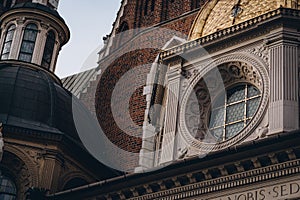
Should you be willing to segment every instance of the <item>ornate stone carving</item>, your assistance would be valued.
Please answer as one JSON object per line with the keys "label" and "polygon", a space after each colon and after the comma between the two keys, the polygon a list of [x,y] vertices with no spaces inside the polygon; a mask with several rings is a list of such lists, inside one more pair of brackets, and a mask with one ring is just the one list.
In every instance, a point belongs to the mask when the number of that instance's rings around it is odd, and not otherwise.
{"label": "ornate stone carving", "polygon": [[203,141],[210,143],[216,143],[216,138],[210,135],[208,131],[209,118],[211,107],[211,100],[221,93],[225,91],[225,88],[235,83],[240,82],[247,82],[257,86],[257,87],[261,87],[262,83],[258,74],[253,68],[252,66],[242,62],[231,62],[220,65],[217,70],[214,70],[206,75],[197,83],[192,92],[188,101],[185,116],[186,114],[186,124],[191,134],[194,138],[198,140]]}
{"label": "ornate stone carving", "polygon": [[262,44],[262,45],[255,47],[252,48],[248,50],[248,52],[259,57],[263,59],[265,63],[269,63],[269,55],[268,48],[264,45],[266,44]]}
{"label": "ornate stone carving", "polygon": [[188,71],[186,70],[182,70],[181,73],[181,75],[187,79],[191,78],[192,74]]}
{"label": "ornate stone carving", "polygon": [[38,168],[40,168],[41,160],[42,157],[41,154],[36,151],[30,150],[26,150],[27,155],[30,156],[31,159]]}
{"label": "ornate stone carving", "polygon": [[268,124],[267,126],[259,127],[258,128],[256,131],[259,137],[259,138],[263,138],[266,137],[266,136],[268,132],[268,127],[269,129]]}
{"label": "ornate stone carving", "polygon": [[40,27],[46,30],[48,30],[50,26],[51,25],[43,22],[42,21],[40,25],[42,26]]}
{"label": "ornate stone carving", "polygon": [[[267,64],[257,57],[248,53],[236,52],[236,53],[225,56],[204,67],[203,66],[199,67],[195,66],[193,70],[199,70],[197,76],[189,79],[189,87],[185,89],[181,105],[180,116],[180,123],[179,130],[185,141],[194,148],[198,149],[198,153],[201,153],[222,149],[232,145],[244,139],[249,135],[250,131],[253,131],[262,119],[263,114],[266,112],[269,96],[269,78],[267,70]],[[216,142],[215,138],[211,136],[208,130],[209,117],[210,117],[211,102],[219,95],[223,92],[225,92],[225,88],[239,82],[250,83],[256,86],[262,93],[261,102],[256,114],[248,125],[236,136],[228,140],[221,142]],[[263,135],[266,130],[264,129],[261,135]]]}
{"label": "ornate stone carving", "polygon": [[25,17],[18,17],[16,21],[18,25],[21,25],[25,23],[26,19]]}

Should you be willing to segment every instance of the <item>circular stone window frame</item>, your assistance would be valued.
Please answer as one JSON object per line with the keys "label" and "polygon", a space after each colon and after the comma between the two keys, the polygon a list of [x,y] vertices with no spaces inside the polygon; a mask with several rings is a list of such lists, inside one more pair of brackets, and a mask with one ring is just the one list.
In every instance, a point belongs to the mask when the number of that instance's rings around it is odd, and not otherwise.
{"label": "circular stone window frame", "polygon": [[[198,74],[191,80],[187,89],[183,94],[182,102],[180,107],[179,122],[179,133],[185,141],[190,147],[195,148],[202,152],[208,152],[215,151],[227,148],[234,145],[247,138],[258,126],[262,120],[267,110],[269,101],[270,89],[268,66],[262,59],[254,55],[247,53],[240,52],[238,53],[233,53],[219,58],[200,68],[197,66],[193,69],[197,68]],[[253,69],[257,72],[262,84],[261,99],[260,104],[255,114],[249,124],[245,127],[239,133],[233,137],[227,140],[221,142],[211,143],[207,143],[199,140],[192,136],[190,132],[186,123],[186,110],[189,98],[195,87],[198,82],[207,74],[214,69],[218,67],[223,64],[229,63],[230,62],[240,62],[245,63],[253,67]]]}

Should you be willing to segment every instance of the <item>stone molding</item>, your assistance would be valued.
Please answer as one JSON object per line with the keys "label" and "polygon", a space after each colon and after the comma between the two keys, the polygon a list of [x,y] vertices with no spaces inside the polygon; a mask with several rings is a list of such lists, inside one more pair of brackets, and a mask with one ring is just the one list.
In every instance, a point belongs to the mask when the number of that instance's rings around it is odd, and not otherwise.
{"label": "stone molding", "polygon": [[263,23],[268,21],[274,18],[274,19],[280,17],[278,16],[296,17],[300,18],[300,10],[297,10],[285,8],[281,8],[274,10],[257,17],[254,18],[222,30],[218,31],[214,33],[200,38],[186,43],[182,45],[169,49],[161,53],[161,59],[164,59],[171,56],[180,54],[182,52],[194,49],[201,45],[204,45],[208,43],[213,42],[217,40],[222,39],[227,36],[229,36],[242,31],[248,30],[254,27],[255,28],[259,23]]}
{"label": "stone molding", "polygon": [[138,197],[130,198],[130,200],[137,200],[156,199],[158,198],[163,200],[189,198],[209,194],[209,193],[222,191],[226,189],[232,189],[236,187],[244,186],[257,183],[268,180],[272,180],[291,175],[295,176],[300,174],[300,160],[297,160],[261,168],[249,171],[227,176],[219,178],[192,184],[164,191],[146,195]]}
{"label": "stone molding", "polygon": [[[179,118],[180,125],[179,126],[179,132],[191,147],[197,148],[199,152],[207,152],[214,151],[226,148],[235,144],[241,141],[247,137],[258,125],[261,121],[268,107],[269,94],[270,88],[269,78],[268,67],[260,58],[247,52],[237,52],[219,58],[214,61],[206,66],[202,66],[198,69],[198,73],[195,77],[191,79],[181,101],[180,113]],[[244,130],[234,137],[224,142],[219,143],[215,144],[210,144],[204,143],[194,138],[189,131],[187,127],[185,118],[186,108],[189,97],[193,90],[196,84],[200,81],[202,77],[216,67],[220,65],[229,62],[239,62],[246,63],[250,66],[252,66],[254,70],[256,70],[260,78],[261,86],[262,97],[260,105],[256,114],[248,126]]]}

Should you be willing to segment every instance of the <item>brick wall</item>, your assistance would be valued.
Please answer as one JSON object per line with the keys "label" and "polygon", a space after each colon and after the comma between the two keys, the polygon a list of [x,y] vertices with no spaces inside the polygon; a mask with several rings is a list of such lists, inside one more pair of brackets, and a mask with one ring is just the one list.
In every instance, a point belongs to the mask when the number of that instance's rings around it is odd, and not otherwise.
{"label": "brick wall", "polygon": [[120,26],[116,28],[119,35],[122,30],[123,23],[129,24],[128,25],[129,30],[133,30],[132,32],[128,32],[127,36],[118,35],[115,40],[116,41],[113,46],[112,50],[114,50],[123,44],[124,42],[129,40],[137,34],[137,29],[140,28],[150,27],[157,24],[162,23],[168,20],[171,20],[184,14],[188,12],[196,9],[203,5],[207,0],[134,0],[129,0],[127,4],[124,9],[124,15],[120,19]]}
{"label": "brick wall", "polygon": [[[87,93],[82,95],[81,98],[91,110],[95,109],[92,105],[95,105],[98,120],[105,133],[112,143],[121,149],[133,153],[128,156],[124,157],[117,152],[112,153],[113,162],[119,162],[119,165],[129,171],[138,166],[138,154],[141,148],[142,127],[144,119],[144,111],[146,107],[146,101],[143,95],[143,87],[146,83],[146,77],[150,70],[151,66],[161,49],[155,47],[163,47],[175,34],[181,37],[187,37],[193,22],[197,14],[197,11],[176,19],[161,25],[165,29],[162,35],[161,29],[156,29],[136,35],[137,34],[129,31],[129,35],[123,37],[128,38],[128,42],[124,41],[122,45],[118,49],[116,44],[109,56],[101,60],[99,64],[103,71],[96,81],[92,83]],[[136,1],[132,1],[124,11],[129,14],[124,16],[122,20],[126,20],[130,29],[141,23],[137,26],[149,26],[160,22],[161,18],[165,13],[163,13],[159,4],[165,4],[172,2],[167,0],[156,0],[155,11],[148,13],[142,19],[138,17],[144,12],[136,12]],[[135,70],[136,75],[126,83],[129,85],[139,82],[143,83],[133,92],[124,86],[121,91],[116,103],[115,108],[120,109],[120,114],[113,117],[111,106],[111,98],[114,90],[120,79],[131,70]],[[191,10],[195,4],[190,0],[174,0],[166,18],[172,18]],[[126,124],[127,119],[122,114],[124,106],[129,108],[130,117],[135,126],[128,125],[125,130],[117,125],[116,121]],[[124,96],[130,94],[129,106]],[[148,5],[151,12],[151,0]],[[96,104],[90,104],[94,100]],[[139,19],[142,21],[135,21]],[[137,8],[142,9],[142,7]]]}

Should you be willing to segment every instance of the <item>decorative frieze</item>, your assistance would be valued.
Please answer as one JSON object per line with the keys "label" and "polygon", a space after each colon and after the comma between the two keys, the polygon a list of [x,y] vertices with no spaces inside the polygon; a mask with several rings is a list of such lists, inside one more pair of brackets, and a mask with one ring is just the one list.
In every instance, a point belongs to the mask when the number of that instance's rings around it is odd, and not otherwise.
{"label": "decorative frieze", "polygon": [[300,166],[299,168],[300,161],[297,160],[266,167],[256,169],[244,172],[222,177],[214,179],[207,181],[200,182],[163,191],[145,195],[138,197],[130,198],[131,200],[162,199],[168,200],[171,199],[176,199],[189,198],[193,199],[193,197],[197,199],[208,199],[204,196],[211,194],[218,195],[218,192],[221,192],[227,189],[232,190],[237,187],[241,187],[249,185],[258,184],[261,182],[268,180],[278,180],[278,178],[286,177],[291,175],[296,176],[300,176]]}

